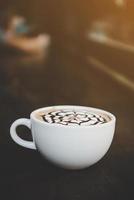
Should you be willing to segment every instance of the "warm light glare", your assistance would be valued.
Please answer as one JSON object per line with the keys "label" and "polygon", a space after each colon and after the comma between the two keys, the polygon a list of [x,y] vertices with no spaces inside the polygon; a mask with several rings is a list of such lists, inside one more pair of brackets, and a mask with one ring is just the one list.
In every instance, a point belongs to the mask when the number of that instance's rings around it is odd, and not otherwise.
{"label": "warm light glare", "polygon": [[125,0],[115,0],[116,5],[121,7],[122,6],[126,5],[125,4]]}

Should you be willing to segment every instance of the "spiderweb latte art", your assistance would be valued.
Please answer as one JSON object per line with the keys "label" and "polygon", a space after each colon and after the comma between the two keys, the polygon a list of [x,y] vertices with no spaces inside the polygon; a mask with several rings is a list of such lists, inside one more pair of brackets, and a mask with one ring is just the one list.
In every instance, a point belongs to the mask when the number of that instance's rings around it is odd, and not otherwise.
{"label": "spiderweb latte art", "polygon": [[56,110],[58,111],[53,111],[49,112],[46,114],[44,114],[41,116],[44,121],[48,123],[54,123],[64,125],[75,126],[73,125],[80,126],[88,126],[93,125],[102,124],[107,122],[107,119],[103,116],[99,114],[87,112],[88,111],[81,111],[63,110]]}

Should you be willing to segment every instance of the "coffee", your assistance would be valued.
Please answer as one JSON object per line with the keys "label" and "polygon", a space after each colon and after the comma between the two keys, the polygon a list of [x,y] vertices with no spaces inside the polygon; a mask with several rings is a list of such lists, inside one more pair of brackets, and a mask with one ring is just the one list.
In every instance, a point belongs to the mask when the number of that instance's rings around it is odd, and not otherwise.
{"label": "coffee", "polygon": [[73,110],[63,109],[61,110],[50,110],[46,112],[38,112],[36,115],[36,117],[42,121],[52,124],[58,124],[70,126],[87,126],[94,125],[103,124],[109,121],[111,121],[110,120],[109,116],[105,115],[101,113],[89,112],[91,111],[83,110],[79,110],[81,111]]}
{"label": "coffee", "polygon": [[[116,119],[114,115],[104,110],[95,108],[80,106],[58,105],[60,106],[54,106],[37,109],[30,114],[30,119],[25,118],[21,118],[15,121],[12,125],[10,129],[10,133],[13,140],[18,144],[24,147],[31,149],[38,150],[42,154],[44,158],[49,160],[58,166],[68,169],[82,169],[91,166],[97,162],[105,155],[109,148],[113,139],[115,128]],[[28,141],[23,139],[18,135],[17,130],[17,126],[23,125],[27,127],[31,130],[33,141]]]}

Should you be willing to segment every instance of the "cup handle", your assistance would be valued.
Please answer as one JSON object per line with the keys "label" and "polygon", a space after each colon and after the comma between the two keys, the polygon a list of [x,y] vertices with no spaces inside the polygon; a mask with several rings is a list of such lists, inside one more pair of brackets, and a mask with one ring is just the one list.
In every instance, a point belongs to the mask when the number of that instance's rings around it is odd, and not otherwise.
{"label": "cup handle", "polygon": [[36,149],[36,147],[34,141],[33,142],[24,140],[20,138],[17,134],[16,129],[18,126],[23,125],[27,127],[31,130],[31,123],[30,119],[22,118],[20,119],[19,119],[14,122],[13,123],[10,128],[10,134],[13,140],[18,144],[24,147],[31,149]]}

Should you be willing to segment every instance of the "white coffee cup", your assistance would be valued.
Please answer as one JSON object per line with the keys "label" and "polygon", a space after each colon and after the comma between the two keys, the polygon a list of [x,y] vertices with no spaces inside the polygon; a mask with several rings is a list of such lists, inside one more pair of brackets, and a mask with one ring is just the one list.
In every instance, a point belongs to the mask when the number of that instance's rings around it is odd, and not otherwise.
{"label": "white coffee cup", "polygon": [[[71,169],[80,169],[88,167],[99,161],[107,152],[112,142],[115,129],[115,125],[116,119],[114,115],[109,112],[99,109],[90,107],[78,106],[72,106],[64,105],[62,106],[54,106],[42,108],[36,110],[31,113],[30,119],[22,118],[15,121],[12,125],[10,129],[10,133],[13,140],[20,145],[27,148],[38,150],[43,156],[55,164],[64,168]],[[51,124],[40,120],[35,116],[39,112],[46,112],[51,109],[74,109],[77,111],[82,111],[82,110],[90,112],[100,113],[109,117],[111,119],[105,123],[96,125],[84,126],[71,126],[56,124],[57,123]],[[27,126],[31,131],[33,139],[33,142],[27,141],[22,139],[18,136],[16,132],[16,128],[21,125]]]}

